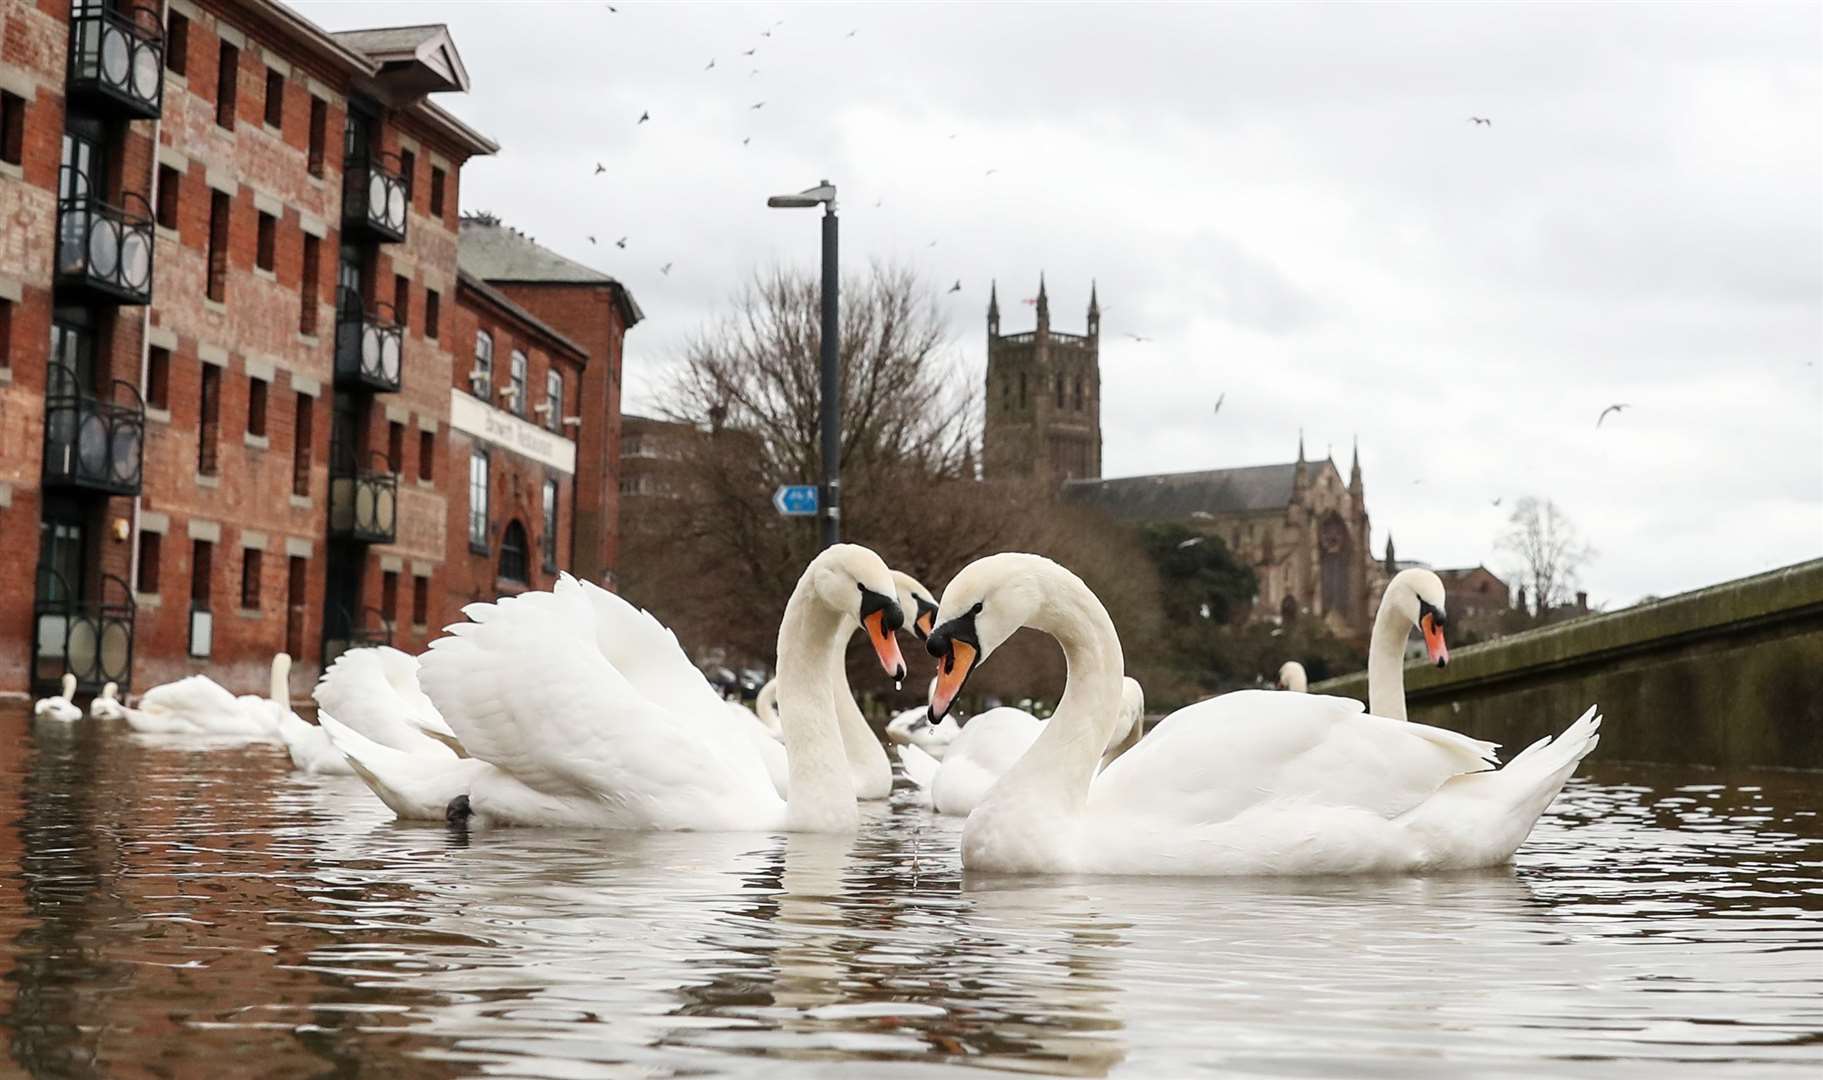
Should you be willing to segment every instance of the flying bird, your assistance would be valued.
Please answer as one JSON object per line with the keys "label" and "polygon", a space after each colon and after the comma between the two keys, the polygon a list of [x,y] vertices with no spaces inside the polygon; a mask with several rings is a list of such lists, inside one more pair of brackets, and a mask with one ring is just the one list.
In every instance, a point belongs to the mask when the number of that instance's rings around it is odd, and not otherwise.
{"label": "flying bird", "polygon": [[594,172],[595,176],[601,174],[607,171],[604,165],[598,162],[595,167]]}
{"label": "flying bird", "polygon": [[667,276],[671,270],[674,264],[672,262],[668,262],[661,267],[661,274]]}
{"label": "flying bird", "polygon": [[1472,116],[1469,119],[1472,124],[1491,126],[1493,121],[1489,118],[1476,117]]}
{"label": "flying bird", "polygon": [[1136,342],[1143,343],[1149,342],[1153,339],[1129,332],[1125,335]]}
{"label": "flying bird", "polygon": [[937,245],[938,241],[933,239],[927,246],[929,248],[933,248]]}
{"label": "flying bird", "polygon": [[958,279],[947,292],[953,294],[962,291],[962,286],[960,280]]}
{"label": "flying bird", "polygon": [[742,145],[745,146],[749,145],[751,140],[751,136],[742,138]]}
{"label": "flying bird", "polygon": [[616,247],[620,249],[625,249],[627,244],[628,237],[624,236],[615,241]]}
{"label": "flying bird", "polygon": [[876,200],[876,203],[874,204],[875,208],[880,208],[883,204],[883,197]]}
{"label": "flying bird", "polygon": [[749,49],[744,51],[741,55],[746,56],[752,56],[756,53],[756,49]]}
{"label": "flying bird", "polygon": [[597,243],[596,237],[590,234],[587,238],[589,242],[593,245]]}
{"label": "flying bird", "polygon": [[856,36],[857,30],[850,30],[844,37],[845,39],[852,38]]}
{"label": "flying bird", "polygon": [[1601,427],[1607,415],[1611,413],[1618,413],[1631,406],[1627,403],[1617,403],[1609,406],[1602,411],[1598,417],[1597,428]]}
{"label": "flying bird", "polygon": [[750,106],[750,110],[759,110],[766,104],[763,100]]}
{"label": "flying bird", "polygon": [[1028,306],[1035,306],[1037,303],[1037,297],[1029,297],[1027,298],[1022,298],[1021,303]]}
{"label": "flying bird", "polygon": [[1219,414],[1221,407],[1225,400],[1225,391],[1219,395],[1214,407],[1214,414]]}
{"label": "flying bird", "polygon": [[716,65],[716,61],[712,58],[710,62],[705,66],[705,71],[713,69]]}
{"label": "flying bird", "polygon": [[1494,507],[1499,507],[1503,501],[1503,497],[1496,497],[1491,504]]}
{"label": "flying bird", "polygon": [[763,30],[760,35],[765,38],[769,38],[772,36],[770,30]]}
{"label": "flying bird", "polygon": [[985,171],[984,176],[992,176],[998,172],[998,168],[991,168]]}
{"label": "flying bird", "polygon": [[637,122],[638,124],[642,124],[648,122],[650,118],[649,112],[642,112],[642,114]]}

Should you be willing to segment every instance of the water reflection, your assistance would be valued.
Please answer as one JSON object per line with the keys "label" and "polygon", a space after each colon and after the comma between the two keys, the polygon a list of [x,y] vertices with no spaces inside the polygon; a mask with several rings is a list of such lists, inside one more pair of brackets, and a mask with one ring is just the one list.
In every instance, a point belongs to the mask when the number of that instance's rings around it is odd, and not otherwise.
{"label": "water reflection", "polygon": [[20,711],[0,715],[0,736],[16,749],[0,772],[1,843],[15,868],[0,899],[0,1022],[17,1069],[55,1075],[220,1073],[233,1060],[269,1073],[377,1072],[406,1075],[884,1074],[984,1069],[1080,1076],[1223,1074],[1658,1074],[1675,1062],[1740,1074],[1815,1069],[1823,1042],[1823,778],[1784,774],[1720,775],[1608,767],[1570,789],[1513,868],[1447,877],[1326,880],[965,879],[955,859],[957,824],[902,805],[871,808],[856,837],[611,835],[561,832],[473,832],[397,824],[352,778],[295,778],[275,748],[148,739],[93,725],[36,726]]}

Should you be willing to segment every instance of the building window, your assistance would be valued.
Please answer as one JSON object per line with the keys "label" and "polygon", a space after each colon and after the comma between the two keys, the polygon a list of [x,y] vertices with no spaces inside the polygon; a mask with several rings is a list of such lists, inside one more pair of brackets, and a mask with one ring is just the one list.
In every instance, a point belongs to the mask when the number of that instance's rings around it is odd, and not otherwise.
{"label": "building window", "polygon": [[261,573],[263,554],[260,550],[244,549],[241,585],[241,598],[240,605],[243,610],[256,611],[261,608]]}
{"label": "building window", "polygon": [[392,420],[388,425],[388,464],[390,472],[395,476],[403,475],[404,433],[404,423]]}
{"label": "building window", "polygon": [[527,583],[527,547],[525,530],[517,519],[510,521],[503,533],[499,561],[498,576],[508,582]]}
{"label": "building window", "polygon": [[168,165],[160,164],[158,168],[157,179],[158,186],[155,219],[159,226],[175,231],[179,228],[179,211],[182,173]]}
{"label": "building window", "polygon": [[0,298],[0,369],[11,368],[12,326],[14,305],[10,299]]}
{"label": "building window", "polygon": [[528,361],[524,351],[514,350],[511,355],[509,377],[509,390],[511,401],[511,409],[516,415],[524,416],[527,408],[526,398]]}
{"label": "building window", "polygon": [[435,437],[434,432],[420,429],[418,441],[418,476],[421,481],[430,482],[434,479]]}
{"label": "building window", "polygon": [[0,91],[0,161],[15,165],[22,165],[25,110],[27,105],[23,97]]}
{"label": "building window", "polygon": [[1084,409],[1083,380],[1081,376],[1077,376],[1074,385],[1074,409],[1079,412]]}
{"label": "building window", "polygon": [[207,255],[207,271],[206,294],[207,298],[218,303],[225,302],[225,287],[228,270],[230,197],[222,191],[213,191],[211,196],[210,222]]}
{"label": "building window", "polygon": [[302,268],[300,278],[300,309],[299,332],[306,336],[315,336],[318,322],[320,263],[320,238],[305,233],[303,240]]}
{"label": "building window", "polygon": [[1065,379],[1061,373],[1055,377],[1055,402],[1057,410],[1062,410],[1065,405]]}
{"label": "building window", "polygon": [[267,380],[252,377],[249,381],[249,394],[247,424],[247,434],[260,439],[267,436],[267,408],[269,384]]}
{"label": "building window", "polygon": [[183,76],[187,75],[187,60],[189,19],[173,9],[168,11],[165,47],[165,61],[168,71],[174,75]]}
{"label": "building window", "polygon": [[428,604],[429,578],[424,576],[413,576],[411,618],[413,626],[423,626],[428,624]]}
{"label": "building window", "polygon": [[321,178],[325,171],[325,155],[327,136],[327,102],[312,95],[310,109],[307,167],[310,175]]}
{"label": "building window", "polygon": [[398,572],[389,570],[383,573],[381,596],[381,616],[389,629],[396,621]]}
{"label": "building window", "polygon": [[210,655],[212,646],[211,586],[212,542],[195,539],[192,543],[190,625],[188,651],[191,656],[206,657]]}
{"label": "building window", "polygon": [[1019,406],[1022,410],[1028,406],[1028,396],[1027,377],[1024,371],[1019,374]]}
{"label": "building window", "polygon": [[307,497],[310,493],[314,412],[314,397],[298,392],[295,396],[293,478],[292,491],[294,495]]}
{"label": "building window", "polygon": [[199,433],[197,471],[200,475],[213,476],[218,474],[218,454],[221,368],[215,365],[204,363],[201,368]]}
{"label": "building window", "polygon": [[402,148],[399,152],[400,171],[404,186],[405,202],[407,210],[411,208],[413,198],[415,194],[415,155],[411,150]]}
{"label": "building window", "polygon": [[440,296],[437,291],[427,288],[423,330],[424,336],[428,339],[434,340],[438,338],[440,327]]}
{"label": "building window", "polygon": [[485,450],[477,450],[472,453],[469,481],[469,501],[468,534],[471,548],[485,554],[487,547],[488,533],[489,463]]}
{"label": "building window", "polygon": [[543,522],[542,550],[544,566],[547,571],[555,571],[557,567],[558,545],[558,485],[556,480],[547,478],[544,483],[542,504]]}
{"label": "building window", "polygon": [[268,68],[266,74],[264,112],[265,123],[275,129],[283,129],[283,102],[285,79],[283,75],[274,69]]}
{"label": "building window", "polygon": [[433,165],[430,174],[429,211],[431,215],[440,219],[444,213],[444,208],[446,175],[443,169]]}
{"label": "building window", "polygon": [[237,100],[239,49],[223,40],[220,45],[218,69],[218,85],[216,119],[218,126],[232,130],[235,124]]}
{"label": "building window", "polygon": [[136,574],[135,590],[140,594],[149,596],[157,594],[159,589],[159,560],[161,544],[161,533],[142,530],[138,538],[138,560]]}
{"label": "building window", "polygon": [[395,275],[393,296],[394,319],[402,332],[410,327],[410,280],[402,275]]}
{"label": "building window", "polygon": [[562,430],[564,383],[561,373],[554,369],[547,372],[546,383],[547,427],[554,432]]}
{"label": "building window", "polygon": [[163,410],[168,410],[168,390],[170,359],[169,349],[158,346],[151,346],[148,350],[147,377],[145,388],[145,402],[148,407]]}
{"label": "building window", "polygon": [[258,215],[258,224],[256,254],[256,266],[261,270],[274,271],[276,254],[276,232],[277,220],[275,216],[261,211]]}
{"label": "building window", "polygon": [[493,339],[487,331],[477,331],[474,362],[469,378],[470,392],[485,400],[489,399],[491,395],[491,383],[493,348]]}
{"label": "building window", "polygon": [[304,646],[307,611],[307,559],[301,556],[289,556],[288,562],[287,604],[286,619],[286,652],[294,658],[301,659]]}

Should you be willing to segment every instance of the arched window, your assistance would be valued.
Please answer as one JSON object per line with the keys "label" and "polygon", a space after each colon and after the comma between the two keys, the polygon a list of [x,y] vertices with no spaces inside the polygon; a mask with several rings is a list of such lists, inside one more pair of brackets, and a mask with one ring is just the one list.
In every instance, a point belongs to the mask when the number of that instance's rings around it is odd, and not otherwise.
{"label": "arched window", "polygon": [[498,574],[500,578],[514,582],[523,583],[527,581],[527,537],[523,525],[516,519],[508,524],[502,536]]}
{"label": "arched window", "polygon": [[1055,378],[1055,387],[1056,405],[1057,409],[1062,410],[1065,405],[1065,378],[1060,372]]}
{"label": "arched window", "polygon": [[1281,620],[1288,623],[1296,620],[1298,613],[1298,606],[1293,596],[1288,594],[1282,598],[1280,606],[1280,614]]}
{"label": "arched window", "polygon": [[1012,409],[1012,382],[1010,377],[1003,376],[1002,381],[1002,406],[1003,412],[1010,412]]}
{"label": "arched window", "polygon": [[1083,379],[1079,374],[1074,381],[1074,407],[1076,411],[1081,412],[1084,408]]}

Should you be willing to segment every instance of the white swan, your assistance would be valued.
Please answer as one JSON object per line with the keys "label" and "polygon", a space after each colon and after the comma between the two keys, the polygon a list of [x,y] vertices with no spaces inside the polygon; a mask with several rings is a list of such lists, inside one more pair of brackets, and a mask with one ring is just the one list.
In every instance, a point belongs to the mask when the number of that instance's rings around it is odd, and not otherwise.
{"label": "white swan", "polygon": [[[980,804],[992,787],[1037,740],[1046,723],[1021,710],[1002,706],[971,717],[940,762],[913,744],[898,749],[908,777],[925,790],[930,807],[943,815],[966,816]],[[1144,698],[1140,683],[1129,677],[1122,680],[1119,720],[1103,752],[1100,766],[1104,768],[1137,743],[1144,716]]]}
{"label": "white swan", "polygon": [[1555,740],[1541,739],[1499,771],[1490,771],[1495,746],[1447,730],[1365,714],[1358,702],[1322,696],[1247,690],[1198,703],[1169,716],[1133,750],[1097,775],[1098,759],[1118,715],[1123,660],[1118,636],[1104,607],[1074,574],[1039,556],[1003,553],[970,564],[947,587],[928,649],[941,660],[933,714],[944,715],[971,671],[1022,625],[1056,637],[1066,654],[1068,679],[1059,707],[1029,751],[1010,769],[963,825],[962,859],[965,869],[1003,872],[1207,875],[1403,872],[1489,866],[1508,860],[1583,757],[1597,745],[1600,719],[1592,708]]}
{"label": "white swan", "polygon": [[1374,715],[1401,720],[1407,719],[1403,678],[1405,644],[1414,626],[1423,636],[1429,661],[1439,667],[1447,665],[1449,657],[1445,636],[1445,590],[1438,575],[1424,568],[1410,568],[1395,575],[1387,585],[1377,611],[1370,641],[1368,668],[1368,711]]}
{"label": "white swan", "polygon": [[529,592],[464,609],[471,619],[432,644],[419,669],[424,687],[474,761],[428,779],[419,757],[379,754],[331,717],[323,720],[332,737],[389,806],[433,804],[460,781],[449,808],[453,816],[484,824],[575,826],[644,830],[765,831],[847,831],[858,822],[854,788],[838,729],[829,671],[845,617],[863,624],[883,666],[897,679],[905,673],[895,634],[903,620],[891,574],[872,551],[841,544],[819,553],[798,581],[779,635],[779,689],[788,755],[790,800],[779,798],[759,758],[741,741],[726,738],[729,713],[662,625],[609,592],[565,575],[550,592]]}
{"label": "white swan", "polygon": [[1306,671],[1300,662],[1292,660],[1282,664],[1277,677],[1278,688],[1286,691],[1302,693],[1308,692],[1308,683]]}
{"label": "white swan", "polygon": [[73,673],[66,672],[61,678],[61,694],[37,700],[34,704],[34,716],[65,722],[74,722],[82,719],[83,713],[73,702],[76,690],[77,680]]}
{"label": "white swan", "polygon": [[112,681],[105,683],[101,692],[91,702],[89,709],[89,717],[100,720],[110,720],[123,719],[125,715],[125,707],[118,697],[118,684]]}
{"label": "white swan", "polygon": [[915,746],[933,759],[942,760],[948,748],[960,734],[962,729],[953,715],[935,724],[931,723],[927,705],[900,713],[886,725],[885,731],[888,741],[899,746]]}
{"label": "white swan", "polygon": [[138,707],[125,709],[124,719],[136,732],[155,733],[245,735],[277,739],[280,716],[289,711],[288,681],[291,658],[281,651],[272,658],[268,696],[244,695],[237,697],[205,675],[198,674],[152,688],[142,695]]}
{"label": "white swan", "polygon": [[777,698],[777,679],[773,678],[767,681],[758,692],[754,704],[754,712],[762,724],[774,738],[782,742],[783,732],[779,717]]}

